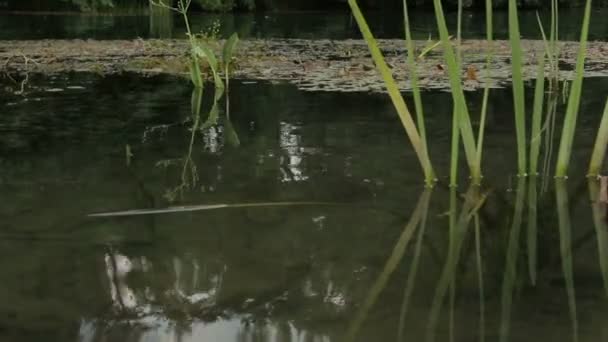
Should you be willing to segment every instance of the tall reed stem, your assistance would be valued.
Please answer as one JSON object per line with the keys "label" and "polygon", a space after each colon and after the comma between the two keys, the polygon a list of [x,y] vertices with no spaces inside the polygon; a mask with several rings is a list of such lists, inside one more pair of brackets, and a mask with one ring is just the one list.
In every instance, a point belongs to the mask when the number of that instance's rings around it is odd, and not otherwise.
{"label": "tall reed stem", "polygon": [[591,7],[592,0],[587,0],[586,3],[584,16],[579,45],[579,49],[577,59],[575,71],[575,77],[572,83],[567,106],[560,144],[556,169],[556,177],[566,177],[569,164],[576,126],[582,88],[584,73],[584,64],[586,56],[586,50]]}
{"label": "tall reed stem", "polygon": [[441,0],[434,0],[434,9],[439,32],[444,54],[444,58],[447,64],[451,90],[454,104],[455,112],[462,137],[467,161],[474,183],[478,183],[481,177],[481,170],[480,166],[477,162],[477,155],[474,135],[466,102],[461,83],[461,79],[460,75],[461,71],[458,59],[450,42],[449,35],[441,2]]}
{"label": "tall reed stem", "polygon": [[518,175],[522,176],[526,175],[526,128],[523,75],[522,55],[517,5],[517,0],[509,0],[508,4],[509,30],[509,39],[511,47],[512,83],[514,107],[516,131],[518,158]]}

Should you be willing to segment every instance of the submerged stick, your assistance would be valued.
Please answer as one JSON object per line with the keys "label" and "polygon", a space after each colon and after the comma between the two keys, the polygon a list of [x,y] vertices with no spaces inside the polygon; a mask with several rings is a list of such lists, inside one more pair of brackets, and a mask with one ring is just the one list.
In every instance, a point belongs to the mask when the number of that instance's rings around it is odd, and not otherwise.
{"label": "submerged stick", "polygon": [[137,209],[121,211],[98,213],[89,214],[88,217],[109,217],[130,216],[145,215],[160,214],[184,212],[235,208],[258,207],[294,206],[306,206],[329,205],[341,205],[340,203],[320,202],[263,202],[261,203],[249,203],[227,204],[196,205],[186,206],[177,206],[155,209]]}

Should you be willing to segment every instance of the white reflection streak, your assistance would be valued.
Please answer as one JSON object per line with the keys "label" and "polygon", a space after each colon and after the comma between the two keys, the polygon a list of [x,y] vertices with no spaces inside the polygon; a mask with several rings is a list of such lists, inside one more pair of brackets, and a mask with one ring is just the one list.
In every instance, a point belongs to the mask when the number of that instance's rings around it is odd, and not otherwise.
{"label": "white reflection streak", "polygon": [[281,182],[302,181],[307,180],[309,176],[306,176],[301,168],[302,158],[301,136],[292,132],[300,127],[282,121],[279,125],[279,142],[281,149],[283,149],[287,155],[287,160],[281,157],[280,163],[283,167],[283,163],[287,162],[286,166],[290,174],[286,173],[281,167],[282,178]]}
{"label": "white reflection streak", "polygon": [[104,259],[110,287],[110,293],[113,304],[117,309],[133,309],[138,305],[134,293],[127,285],[125,280],[126,276],[132,269],[133,265],[129,258],[120,254],[112,252],[112,253],[106,253]]}

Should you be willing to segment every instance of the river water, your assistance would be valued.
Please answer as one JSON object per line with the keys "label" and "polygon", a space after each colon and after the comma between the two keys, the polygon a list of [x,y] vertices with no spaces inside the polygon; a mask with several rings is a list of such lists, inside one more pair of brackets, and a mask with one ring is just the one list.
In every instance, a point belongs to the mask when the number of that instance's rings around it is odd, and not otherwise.
{"label": "river water", "polygon": [[[17,85],[4,78],[0,88],[0,302],[0,341],[15,342],[282,341],[600,341],[607,338],[608,238],[605,206],[597,200],[600,183],[584,178],[608,87],[608,79],[586,79],[569,180],[559,182],[548,176],[517,178],[511,89],[492,90],[484,146],[483,187],[468,187],[464,164],[459,188],[448,188],[451,122],[450,93],[423,92],[430,153],[440,181],[432,191],[424,188],[419,165],[386,94],[302,92],[292,85],[232,80],[228,109],[221,99],[217,117],[208,117],[213,91],[204,92],[201,116],[193,115],[192,86],[181,78],[129,75],[62,74],[49,76],[31,75],[21,95]],[[14,39],[83,37],[120,38],[146,37],[147,20],[129,27],[138,17],[126,17],[120,30],[115,17],[48,17],[35,20],[74,20],[73,24],[48,24],[59,31],[45,31],[42,24],[0,20],[1,25],[29,25],[31,29],[0,33]],[[313,28],[292,35],[346,37],[346,31],[320,33]],[[481,92],[467,94],[471,113],[480,113]],[[107,22],[83,28],[81,20]],[[547,166],[555,164],[555,152],[547,155]],[[559,135],[562,105],[554,131]],[[203,206],[226,204],[222,209]]]}

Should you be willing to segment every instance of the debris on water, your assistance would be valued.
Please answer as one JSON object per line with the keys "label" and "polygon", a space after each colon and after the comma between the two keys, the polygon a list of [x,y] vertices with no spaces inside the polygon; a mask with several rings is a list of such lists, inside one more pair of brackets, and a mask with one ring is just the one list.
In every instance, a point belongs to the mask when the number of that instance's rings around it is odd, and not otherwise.
{"label": "debris on water", "polygon": [[65,90],[61,88],[49,88],[44,90],[47,92],[52,93],[62,92]]}
{"label": "debris on water", "polygon": [[[236,57],[240,63],[233,77],[247,81],[246,85],[256,81],[289,82],[303,90],[357,92],[385,92],[385,85],[372,63],[368,48],[363,40],[341,40],[337,41],[292,39],[253,39],[244,41]],[[186,75],[188,57],[186,52],[189,48],[188,42],[184,40],[147,40],[143,50],[141,40],[87,41],[56,40],[50,41],[0,41],[0,60],[15,58],[17,50],[20,56],[36,56],[37,63],[34,72],[24,63],[10,63],[5,71],[13,73],[33,72],[52,75],[64,72],[84,71],[105,75],[127,71],[145,74],[159,74]],[[511,49],[508,41],[494,41],[490,71],[486,69],[487,44],[484,40],[462,40],[461,47],[464,78],[469,81],[465,90],[477,90],[485,87],[498,88],[510,86],[511,64]],[[412,90],[405,56],[407,51],[401,39],[377,40],[401,91]],[[437,52],[417,61],[421,88],[428,89],[450,89],[450,84],[441,52]],[[605,52],[608,42],[594,41],[589,42],[585,67],[586,76],[608,76],[608,56]],[[536,52],[544,51],[543,40],[521,40],[524,53],[523,79],[527,81],[536,78]],[[578,42],[560,42],[560,80],[572,80],[578,47]],[[416,41],[421,48],[429,44],[425,41]]]}

